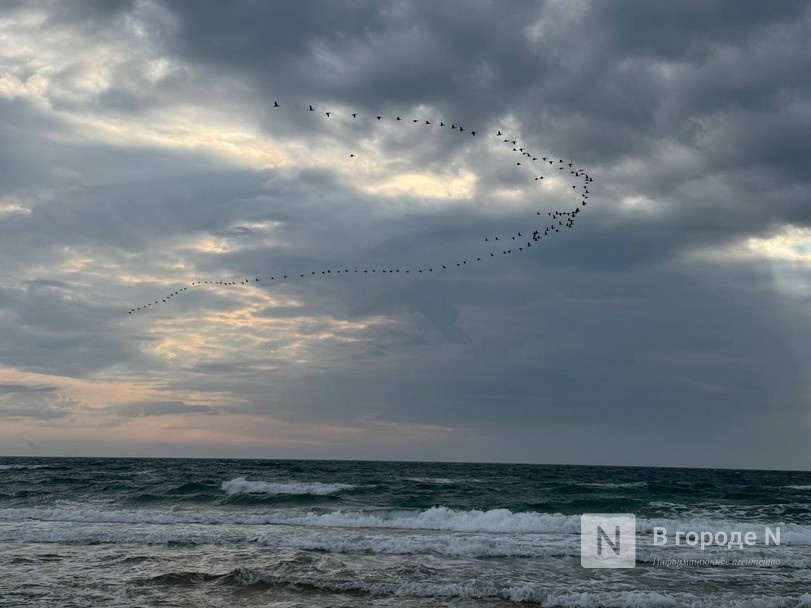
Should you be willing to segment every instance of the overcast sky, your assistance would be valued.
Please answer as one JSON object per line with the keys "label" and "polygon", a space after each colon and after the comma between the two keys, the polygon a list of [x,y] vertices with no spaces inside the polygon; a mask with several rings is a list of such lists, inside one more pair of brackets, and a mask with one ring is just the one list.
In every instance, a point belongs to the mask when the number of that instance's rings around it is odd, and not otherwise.
{"label": "overcast sky", "polygon": [[[0,455],[96,455],[399,459],[811,469],[811,11],[807,2],[719,1],[423,2],[53,2],[0,5]],[[581,206],[575,225],[518,252],[509,236],[548,226],[546,213]],[[568,161],[563,172],[521,156],[494,134],[501,130],[532,153]],[[587,207],[579,205],[583,180],[569,173],[568,162],[592,176]],[[244,281],[251,285],[192,287],[163,303],[165,296],[198,281]],[[402,269],[393,275],[352,270]]]}

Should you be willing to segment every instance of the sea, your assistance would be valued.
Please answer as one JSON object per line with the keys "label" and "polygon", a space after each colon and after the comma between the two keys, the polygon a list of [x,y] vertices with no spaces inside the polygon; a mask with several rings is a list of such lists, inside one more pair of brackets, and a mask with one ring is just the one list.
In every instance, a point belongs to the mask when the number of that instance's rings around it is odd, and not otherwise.
{"label": "sea", "polygon": [[[805,472],[541,465],[334,461],[71,458],[0,458],[0,606],[17,608],[160,607],[196,608],[441,607],[736,607],[740,608],[811,607],[811,473]],[[581,514],[632,514],[635,518],[635,556],[629,568],[586,568],[581,565]],[[601,548],[611,558],[620,540],[609,531]]]}

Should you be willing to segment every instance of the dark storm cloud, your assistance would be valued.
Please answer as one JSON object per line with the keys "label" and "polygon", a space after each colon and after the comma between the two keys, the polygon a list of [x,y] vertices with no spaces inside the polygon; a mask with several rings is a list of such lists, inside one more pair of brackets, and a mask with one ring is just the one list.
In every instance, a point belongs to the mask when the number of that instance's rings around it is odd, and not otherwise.
{"label": "dark storm cloud", "polygon": [[22,288],[0,288],[0,305],[6,312],[6,322],[3,326],[3,339],[0,343],[0,363],[10,367],[18,367],[43,373],[83,377],[88,373],[121,362],[137,359],[135,347],[111,331],[97,332],[99,327],[111,328],[121,317],[109,306],[109,302],[97,302],[97,297],[80,284],[56,287],[34,281]]}
{"label": "dark storm cloud", "polygon": [[[753,455],[725,441],[700,451],[709,461],[755,465],[787,436],[806,430],[809,323],[795,296],[787,296],[776,272],[793,269],[800,283],[808,272],[783,260],[730,254],[748,237],[772,238],[788,226],[809,227],[811,135],[811,15],[807,3],[618,1],[585,3],[473,2],[269,2],[61,3],[48,5],[40,39],[56,28],[96,42],[120,36],[125,58],[105,72],[106,86],[96,94],[77,93],[77,70],[55,71],[47,111],[21,97],[0,97],[0,254],[9,280],[0,285],[0,363],[38,372],[87,377],[114,370],[118,377],[148,378],[157,388],[231,394],[249,411],[294,421],[348,423],[379,421],[461,428],[508,443],[529,428],[588,427],[591,439],[601,431],[649,437],[661,424],[688,439],[670,444],[658,462],[677,464],[731,428],[739,445],[760,446]],[[156,277],[166,273],[187,284],[178,264],[199,279],[372,266],[411,268],[476,256],[483,235],[535,228],[534,219],[494,202],[493,187],[511,187],[516,176],[497,154],[449,134],[381,126],[371,133],[331,124],[298,110],[308,104],[418,117],[425,111],[488,132],[515,121],[528,148],[578,162],[596,178],[589,206],[576,229],[522,254],[440,277],[318,277],[268,290],[285,301],[260,304],[255,317],[289,323],[296,340],[309,342],[313,358],[302,364],[285,352],[285,338],[263,336],[265,350],[250,350],[244,329],[213,337],[206,345],[232,344],[232,357],[171,361],[156,354],[169,321],[197,311],[229,313],[240,298],[203,291],[186,294],[142,320],[121,322],[122,309],[165,293]],[[421,208],[419,196],[378,197],[355,189],[325,167],[243,168],[190,148],[84,140],[69,113],[155,122],[161,111],[204,103],[224,116],[247,117],[280,142],[360,142],[359,135],[375,136],[386,160],[409,155],[414,167],[437,170],[469,164],[480,178],[471,206]],[[128,417],[219,411],[173,399],[132,403],[118,411]],[[216,254],[190,246],[203,235],[238,245]],[[618,445],[610,455],[616,461],[645,462],[644,453]],[[162,58],[175,68],[154,79],[141,63]],[[33,403],[12,409],[52,416],[68,408]],[[583,439],[583,461],[599,461],[603,453]],[[810,466],[800,455],[783,452],[783,466]],[[14,398],[28,385],[8,381],[0,393]],[[348,341],[334,325],[344,321],[359,324]],[[558,199],[538,198],[544,211],[571,205]],[[467,457],[497,457],[501,448],[484,446]],[[503,448],[516,459],[547,452]],[[761,437],[761,416],[779,421]],[[26,209],[2,213],[5,199]],[[48,276],[48,267],[64,268],[62,277]],[[25,6],[6,4],[1,10],[11,14]],[[185,329],[166,339],[170,349]]]}
{"label": "dark storm cloud", "polygon": [[[595,273],[567,282],[563,272],[544,273],[544,281],[522,286],[519,281],[489,280],[489,289],[502,292],[483,296],[481,284],[451,280],[424,286],[435,297],[428,299],[424,291],[392,286],[362,305],[384,312],[400,307],[413,316],[417,328],[402,335],[372,330],[367,351],[356,352],[354,361],[334,370],[290,370],[274,375],[275,398],[288,403],[291,395],[309,394],[312,410],[295,406],[290,413],[337,420],[350,415],[359,401],[371,401],[386,418],[412,423],[427,420],[441,424],[484,422],[497,426],[548,421],[576,422],[586,417],[593,422],[637,417],[636,423],[690,425],[711,401],[714,405],[716,427],[728,422],[732,410],[737,417],[753,410],[790,407],[797,400],[792,379],[797,370],[785,350],[788,329],[760,314],[779,305],[769,292],[739,300],[734,283],[710,285],[707,277],[684,278],[677,284],[659,269],[639,272],[618,286]],[[735,278],[754,285],[765,280],[762,270]],[[434,307],[441,301],[444,310],[430,311],[419,307],[426,300]],[[421,323],[423,316],[431,320],[430,327]],[[727,302],[719,309],[719,299]]]}
{"label": "dark storm cloud", "polygon": [[[747,201],[734,201],[737,226],[721,226],[728,236],[753,232],[788,213],[795,221],[807,210],[808,178],[802,171],[809,153],[811,120],[807,106],[786,112],[790,105],[808,97],[811,62],[808,8],[806,2],[764,3],[744,2],[650,3],[634,1],[568,5],[511,3],[507,11],[500,3],[382,4],[355,4],[349,11],[335,4],[271,4],[256,12],[252,4],[234,4],[225,13],[217,4],[184,3],[168,5],[182,18],[178,50],[185,59],[243,74],[266,100],[293,91],[298,95],[339,100],[371,109],[435,102],[450,116],[487,124],[509,110],[523,121],[538,149],[548,148],[594,166],[610,168],[630,159],[643,164],[630,176],[613,175],[603,187],[638,188],[654,199],[680,204],[677,216],[693,232],[718,222],[720,213],[707,218],[705,192],[696,200],[683,192],[692,181],[711,176],[725,188],[744,191]],[[670,145],[684,146],[693,163],[686,169],[671,171],[656,166],[656,156]],[[795,178],[793,192],[786,192],[785,178]],[[541,33],[535,38],[530,34],[533,24]]]}

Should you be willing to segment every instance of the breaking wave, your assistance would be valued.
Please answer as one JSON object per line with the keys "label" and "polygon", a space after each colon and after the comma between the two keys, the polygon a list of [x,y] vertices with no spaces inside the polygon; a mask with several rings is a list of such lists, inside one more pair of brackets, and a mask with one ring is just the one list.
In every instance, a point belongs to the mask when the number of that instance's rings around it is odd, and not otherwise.
{"label": "breaking wave", "polygon": [[239,477],[222,483],[221,489],[230,496],[242,494],[295,495],[327,495],[355,488],[352,484],[332,484],[317,482],[285,482],[251,481],[243,477]]}

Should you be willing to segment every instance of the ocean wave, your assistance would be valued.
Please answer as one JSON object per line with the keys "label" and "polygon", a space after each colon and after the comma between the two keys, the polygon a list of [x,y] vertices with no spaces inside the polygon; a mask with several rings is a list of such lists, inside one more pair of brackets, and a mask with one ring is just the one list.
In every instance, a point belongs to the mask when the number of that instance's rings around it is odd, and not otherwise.
{"label": "ocean wave", "polygon": [[780,487],[783,487],[781,488],[789,489],[805,491],[811,490],[811,485],[785,485]]}
{"label": "ocean wave", "polygon": [[[290,549],[331,554],[390,555],[437,555],[468,558],[496,557],[550,558],[579,556],[579,517],[561,516],[558,524],[554,518],[533,517],[522,523],[512,515],[496,525],[486,526],[475,518],[487,512],[470,513],[436,509],[404,516],[391,513],[336,512],[322,515],[290,512],[258,513],[169,511],[109,511],[57,509],[0,509],[0,541],[86,545],[110,544],[127,545],[201,546],[254,545],[280,550]],[[722,558],[727,560],[748,559],[777,559],[774,568],[805,569],[811,567],[811,528],[783,530],[781,546],[756,546],[735,550],[712,546],[703,551],[683,543],[677,547],[672,539],[664,546],[653,546],[651,534],[645,532],[649,522],[641,521],[638,526],[637,561],[650,563],[657,559],[700,560]],[[491,531],[480,532],[481,527],[489,527]],[[435,529],[425,529],[431,521]]]}
{"label": "ocean wave", "polygon": [[329,513],[286,513],[281,523],[292,525],[338,527],[349,528],[389,528],[411,530],[436,530],[460,532],[521,533],[579,533],[580,517],[557,514],[531,513],[516,513],[506,509],[480,510],[456,510],[445,507],[433,507],[422,511],[380,511],[376,512],[336,511]]}
{"label": "ocean wave", "polygon": [[[313,552],[322,555],[365,555],[408,556],[427,555],[466,559],[493,558],[555,559],[560,558],[578,559],[580,552],[579,537],[571,536],[478,534],[417,531],[391,533],[353,531],[323,533],[293,528],[277,529],[269,534],[264,527],[184,525],[177,527],[138,525],[79,524],[30,527],[25,521],[20,524],[0,527],[0,542],[20,542],[69,545],[92,545],[190,547],[240,546],[253,545],[282,552],[292,551]],[[760,569],[787,571],[811,569],[811,554],[783,547],[751,548],[738,552],[686,550],[658,548],[650,550],[637,546],[637,564],[656,564],[658,560],[747,560]],[[667,563],[658,563],[659,567],[669,567]]]}
{"label": "ocean wave", "polygon": [[184,526],[183,530],[166,530],[152,526],[125,526],[93,523],[93,524],[75,523],[68,527],[49,528],[45,527],[21,527],[3,526],[0,530],[0,542],[22,542],[42,544],[87,545],[155,545],[188,547],[206,545],[242,544],[250,540],[243,534],[235,534],[218,528],[213,530],[211,526],[200,527]]}
{"label": "ocean wave", "polygon": [[418,477],[407,477],[403,480],[424,484],[445,485],[449,485],[453,484],[458,483],[457,480],[446,478]]}
{"label": "ocean wave", "polygon": [[282,550],[313,551],[324,554],[409,555],[436,555],[471,558],[486,557],[519,557],[532,558],[577,556],[580,550],[575,537],[550,540],[539,535],[510,535],[454,533],[419,531],[396,533],[352,531],[323,533],[319,531],[290,527],[267,532],[267,528],[258,526],[226,526],[184,525],[176,527],[148,525],[130,525],[73,523],[69,526],[61,526],[58,522],[32,527],[22,521],[17,525],[0,526],[0,542],[19,542],[78,545],[110,545],[219,546],[252,544],[271,549]]}
{"label": "ocean wave", "polygon": [[559,514],[515,513],[505,509],[460,511],[442,507],[435,507],[421,511],[396,510],[358,511],[336,511],[325,513],[295,510],[281,510],[264,512],[176,511],[143,509],[139,510],[106,510],[63,508],[12,508],[0,509],[0,520],[15,521],[30,520],[97,523],[161,524],[196,524],[266,525],[271,524],[302,526],[356,528],[376,528],[414,530],[435,530],[465,532],[515,533],[579,533],[580,517]]}
{"label": "ocean wave", "polygon": [[19,464],[0,464],[0,470],[26,470],[46,468],[53,468],[45,465]]}
{"label": "ocean wave", "polygon": [[625,590],[621,591],[586,591],[556,589],[547,583],[516,582],[502,583],[485,580],[450,582],[437,582],[395,579],[389,576],[388,580],[340,578],[288,572],[280,575],[247,568],[239,568],[224,574],[215,574],[195,571],[167,573],[138,581],[147,584],[191,585],[213,581],[220,585],[257,588],[293,587],[300,591],[353,593],[404,598],[434,598],[444,600],[506,600],[518,603],[529,603],[546,608],[677,608],[681,606],[696,608],[805,608],[811,605],[811,594],[806,593],[785,597],[774,595],[745,595],[738,593],[708,593],[700,596],[693,593]]}
{"label": "ocean wave", "polygon": [[435,477],[405,477],[404,480],[422,484],[435,485],[459,485],[483,483],[483,480],[474,478],[457,478]]}
{"label": "ocean wave", "polygon": [[[50,508],[0,508],[0,521],[48,521],[139,524],[278,525],[313,527],[424,530],[477,533],[512,534],[580,534],[580,516],[556,513],[514,512],[506,509],[478,510],[457,510],[444,507],[434,507],[424,510],[337,510],[329,512],[316,512],[298,509],[283,509],[263,511],[162,510],[155,509],[106,510],[71,506]],[[637,533],[650,535],[655,527],[664,527],[670,538],[678,532],[698,531],[757,532],[761,537],[765,526],[780,527],[782,543],[811,545],[811,526],[782,522],[760,523],[696,518],[674,519],[651,519],[637,518]]]}
{"label": "ocean wave", "polygon": [[250,481],[243,477],[239,477],[222,483],[221,489],[230,496],[242,494],[295,495],[328,495],[357,487],[349,484],[332,484],[317,482],[284,482]]}
{"label": "ocean wave", "polygon": [[287,537],[274,534],[264,534],[255,538],[254,542],[266,547],[344,554],[422,555],[429,554],[456,557],[476,558],[481,557],[523,557],[530,558],[580,556],[579,540],[565,539],[552,542],[538,536],[512,536],[485,534],[444,533],[396,534],[353,534],[304,535]]}
{"label": "ocean wave", "polygon": [[637,482],[626,482],[622,483],[602,482],[588,482],[576,483],[575,485],[586,487],[607,489],[638,488],[647,486],[647,481],[639,481]]}

